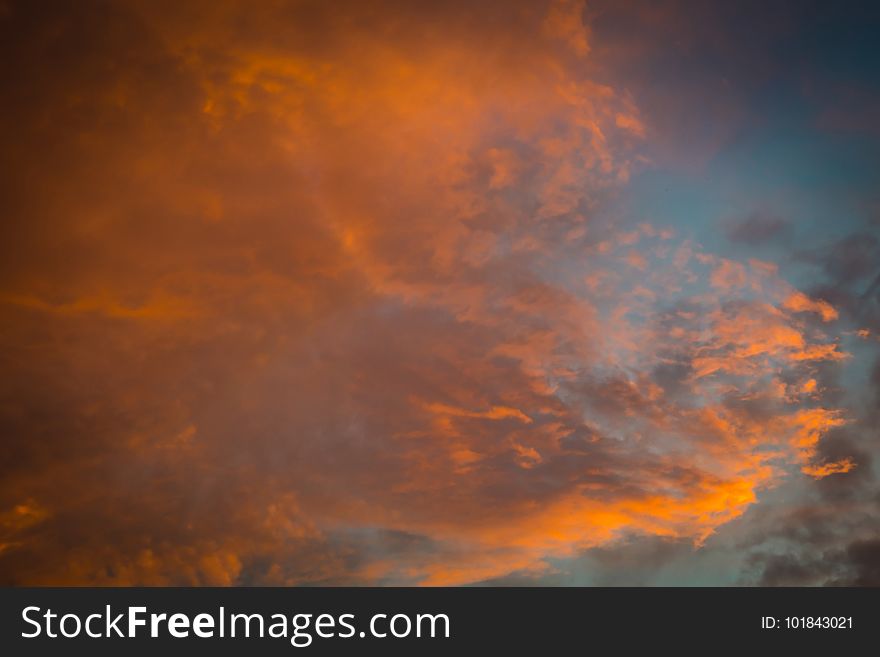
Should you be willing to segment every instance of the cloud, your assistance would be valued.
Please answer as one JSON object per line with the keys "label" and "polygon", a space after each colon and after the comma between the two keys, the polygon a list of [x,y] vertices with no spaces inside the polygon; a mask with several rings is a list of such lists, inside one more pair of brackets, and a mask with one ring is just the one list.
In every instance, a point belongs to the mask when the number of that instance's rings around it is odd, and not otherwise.
{"label": "cloud", "polygon": [[880,540],[865,540],[851,543],[847,548],[846,555],[853,571],[848,584],[852,586],[880,586]]}
{"label": "cloud", "polygon": [[727,228],[727,237],[732,241],[754,246],[776,240],[790,233],[791,226],[789,222],[779,217],[760,213],[754,213],[743,219],[729,224]]}
{"label": "cloud", "polygon": [[2,581],[15,584],[470,583],[517,573],[544,574],[551,563],[634,536],[698,547],[788,477],[845,476],[848,454],[821,454],[823,436],[849,422],[843,410],[824,397],[815,371],[847,357],[839,341],[803,316],[805,311],[833,320],[834,304],[795,291],[772,266],[731,261],[649,223],[625,229],[596,210],[640,165],[639,151],[653,124],[627,90],[604,77],[580,4],[360,5],[126,5],[65,13],[21,4],[4,20],[6,61],[27,62],[5,89],[16,100],[2,127],[10,144],[3,165],[14,220],[5,228],[0,349],[8,370],[0,391],[0,421],[8,440],[0,488]]}

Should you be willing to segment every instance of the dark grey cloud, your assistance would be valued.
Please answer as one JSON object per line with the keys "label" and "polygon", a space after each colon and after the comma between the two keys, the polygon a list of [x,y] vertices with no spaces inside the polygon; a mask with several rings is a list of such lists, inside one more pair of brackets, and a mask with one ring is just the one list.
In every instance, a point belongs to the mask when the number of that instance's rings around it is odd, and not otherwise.
{"label": "dark grey cloud", "polygon": [[729,240],[751,246],[756,246],[783,239],[791,234],[792,227],[790,222],[778,216],[761,213],[753,213],[744,219],[728,222],[726,233]]}

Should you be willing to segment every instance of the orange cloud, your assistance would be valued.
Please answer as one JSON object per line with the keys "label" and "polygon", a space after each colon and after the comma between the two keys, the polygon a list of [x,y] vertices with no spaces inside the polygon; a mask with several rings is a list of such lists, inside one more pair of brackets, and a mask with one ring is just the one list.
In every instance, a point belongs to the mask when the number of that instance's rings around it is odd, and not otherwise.
{"label": "orange cloud", "polygon": [[851,459],[847,458],[839,461],[817,465],[807,465],[802,468],[802,472],[814,478],[823,478],[830,475],[849,472],[856,466],[855,462]]}
{"label": "orange cloud", "polygon": [[[651,119],[601,72],[579,2],[385,6],[232,4],[182,10],[152,3],[82,14],[73,35],[45,20],[28,21],[17,51],[40,98],[19,112],[10,150],[17,250],[3,262],[1,352],[8,371],[0,414],[10,439],[0,497],[0,572],[14,584],[466,583],[519,571],[541,572],[550,560],[636,533],[681,538],[699,545],[793,469],[841,471],[842,465],[811,466],[824,433],[845,421],[840,410],[825,407],[811,367],[845,358],[838,345],[795,317],[810,310],[829,322],[835,310],[789,290],[775,268],[717,258],[659,226],[622,227],[599,219],[598,204],[636,168]],[[74,39],[76,55],[59,65],[50,48],[60,38]],[[810,395],[778,394],[781,381]]]}
{"label": "orange cloud", "polygon": [[823,300],[815,300],[811,299],[806,295],[799,291],[793,291],[784,303],[784,307],[793,312],[813,312],[819,314],[824,322],[831,321],[838,318],[838,312],[829,304]]}

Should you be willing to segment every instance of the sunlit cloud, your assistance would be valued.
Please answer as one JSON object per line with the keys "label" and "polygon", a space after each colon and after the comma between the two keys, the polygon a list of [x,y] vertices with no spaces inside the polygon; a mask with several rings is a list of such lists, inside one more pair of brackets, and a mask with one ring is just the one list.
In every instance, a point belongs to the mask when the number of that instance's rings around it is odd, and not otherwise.
{"label": "sunlit cloud", "polygon": [[[6,582],[46,584],[465,584],[515,573],[546,574],[554,561],[634,536],[684,540],[697,548],[785,480],[835,477],[857,467],[853,457],[825,458],[822,438],[852,420],[816,373],[850,358],[834,304],[785,280],[774,262],[716,253],[659,221],[625,225],[602,211],[642,167],[657,122],[595,54],[588,12],[577,2],[473,5],[250,4],[124,5],[107,15],[86,10],[30,64],[43,94],[15,138],[17,242],[26,255],[4,264],[2,283],[3,422],[11,436],[0,491],[0,569]],[[58,14],[46,23],[24,16],[29,30],[44,34],[74,18]],[[48,56],[53,42],[72,51],[61,66]],[[57,154],[57,166],[41,166],[49,147]]]}

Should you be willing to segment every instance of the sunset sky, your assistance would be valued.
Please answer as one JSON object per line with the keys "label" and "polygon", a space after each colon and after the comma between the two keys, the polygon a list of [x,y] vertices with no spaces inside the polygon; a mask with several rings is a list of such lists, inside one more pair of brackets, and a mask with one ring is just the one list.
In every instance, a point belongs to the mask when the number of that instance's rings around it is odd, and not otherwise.
{"label": "sunset sky", "polygon": [[0,585],[781,585],[880,583],[880,8],[847,2],[499,1],[232,1],[0,2],[0,132],[0,363]]}

